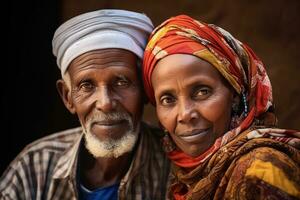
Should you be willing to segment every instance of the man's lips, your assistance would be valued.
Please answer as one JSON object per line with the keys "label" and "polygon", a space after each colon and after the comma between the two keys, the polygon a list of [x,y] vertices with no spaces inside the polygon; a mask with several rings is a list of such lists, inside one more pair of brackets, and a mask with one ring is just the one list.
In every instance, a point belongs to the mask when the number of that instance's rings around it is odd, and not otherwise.
{"label": "man's lips", "polygon": [[117,126],[122,124],[126,122],[126,120],[116,120],[112,121],[97,121],[92,123],[92,125],[94,125],[106,127]]}
{"label": "man's lips", "polygon": [[189,131],[183,133],[177,134],[179,138],[180,137],[183,140],[187,142],[192,142],[202,139],[205,135],[209,133],[210,129],[208,128],[206,129],[196,129]]}

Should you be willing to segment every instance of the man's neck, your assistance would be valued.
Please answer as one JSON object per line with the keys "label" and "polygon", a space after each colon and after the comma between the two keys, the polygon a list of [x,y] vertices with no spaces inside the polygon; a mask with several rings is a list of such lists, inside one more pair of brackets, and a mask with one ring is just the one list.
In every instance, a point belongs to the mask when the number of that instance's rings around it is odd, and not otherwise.
{"label": "man's neck", "polygon": [[132,158],[132,153],[127,153],[117,158],[98,158],[96,159],[86,150],[83,151],[80,161],[80,183],[84,185],[87,188],[92,190],[100,187],[104,187],[112,185],[118,183],[124,177],[130,166]]}

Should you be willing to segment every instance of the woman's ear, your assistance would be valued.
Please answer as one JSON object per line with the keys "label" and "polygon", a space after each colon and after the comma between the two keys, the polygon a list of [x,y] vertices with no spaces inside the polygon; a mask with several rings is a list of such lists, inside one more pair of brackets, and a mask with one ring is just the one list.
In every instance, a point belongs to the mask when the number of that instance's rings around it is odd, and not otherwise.
{"label": "woman's ear", "polygon": [[241,100],[239,99],[241,99],[239,95],[236,93],[234,93],[233,100],[233,104],[235,104],[239,105]]}
{"label": "woman's ear", "polygon": [[233,113],[232,114],[234,115],[238,115],[240,111],[241,107],[240,109],[241,106],[240,103],[241,99],[240,101],[240,96],[235,92],[233,93],[232,106],[232,111]]}
{"label": "woman's ear", "polygon": [[64,80],[60,79],[58,81],[57,79],[56,85],[58,92],[61,98],[62,99],[65,106],[72,114],[74,114],[76,113],[71,96],[71,92],[69,87],[67,85]]}

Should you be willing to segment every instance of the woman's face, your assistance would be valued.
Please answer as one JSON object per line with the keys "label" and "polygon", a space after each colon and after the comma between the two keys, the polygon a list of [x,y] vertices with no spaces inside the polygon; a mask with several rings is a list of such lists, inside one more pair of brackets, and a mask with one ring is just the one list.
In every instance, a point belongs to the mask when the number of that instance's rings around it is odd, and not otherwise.
{"label": "woman's face", "polygon": [[174,54],[166,57],[159,61],[154,70],[151,79],[154,90],[156,105],[156,111],[160,122],[163,126],[170,134],[177,147],[190,156],[195,157],[202,153],[214,144],[215,140],[226,132],[229,128],[231,117],[232,102],[234,97],[234,92],[216,68],[207,62],[195,56],[184,54]]}

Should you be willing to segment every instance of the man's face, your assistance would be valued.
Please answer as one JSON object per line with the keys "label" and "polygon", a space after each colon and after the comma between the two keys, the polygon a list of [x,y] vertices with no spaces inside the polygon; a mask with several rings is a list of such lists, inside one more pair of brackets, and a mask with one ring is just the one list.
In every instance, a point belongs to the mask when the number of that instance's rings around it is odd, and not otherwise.
{"label": "man's face", "polygon": [[68,68],[68,72],[70,76],[71,88],[69,95],[68,102],[70,106],[69,110],[77,114],[85,132],[86,146],[95,157],[117,157],[127,152],[132,150],[137,137],[138,129],[142,113],[142,109],[141,84],[138,78],[137,67],[137,57],[132,53],[128,51],[120,49],[106,49],[104,50],[97,50],[88,52],[80,56],[73,60]]}

